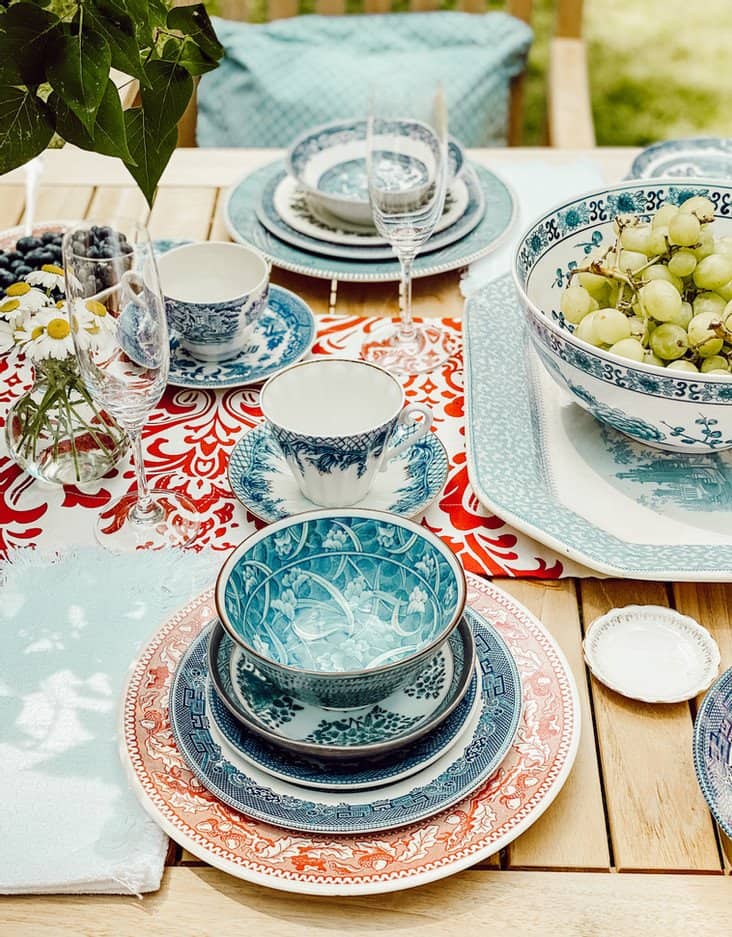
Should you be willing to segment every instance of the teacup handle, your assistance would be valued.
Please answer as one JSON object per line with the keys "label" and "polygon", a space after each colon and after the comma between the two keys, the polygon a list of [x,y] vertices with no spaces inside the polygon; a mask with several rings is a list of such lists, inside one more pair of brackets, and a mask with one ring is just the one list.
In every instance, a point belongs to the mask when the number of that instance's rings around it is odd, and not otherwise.
{"label": "teacup handle", "polygon": [[[395,430],[401,426],[408,427],[411,431],[407,433],[405,438],[387,447],[381,464],[380,471],[384,471],[389,461],[422,438],[430,431],[433,421],[433,414],[427,406],[414,403],[404,407],[399,415]],[[419,422],[412,417],[417,414],[421,414],[423,419]]]}

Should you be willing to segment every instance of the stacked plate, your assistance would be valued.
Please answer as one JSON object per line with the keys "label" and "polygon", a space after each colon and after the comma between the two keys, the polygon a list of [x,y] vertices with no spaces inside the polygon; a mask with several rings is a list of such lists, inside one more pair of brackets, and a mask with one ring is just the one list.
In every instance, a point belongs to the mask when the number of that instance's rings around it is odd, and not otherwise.
{"label": "stacked plate", "polygon": [[[226,223],[233,239],[255,246],[279,266],[311,276],[367,282],[399,280],[399,266],[389,245],[373,228],[367,192],[365,163],[366,121],[342,121],[305,133],[290,147],[285,161],[278,161],[244,177],[229,193],[225,210]],[[414,276],[425,276],[462,267],[494,248],[515,217],[515,199],[505,183],[486,169],[468,164],[461,146],[452,139],[449,146],[450,183],[442,218],[415,262]]]}
{"label": "stacked plate", "polygon": [[465,608],[466,589],[463,571],[450,549],[423,527],[386,514],[352,509],[314,512],[274,524],[245,541],[224,563],[216,588],[217,618],[193,640],[175,672],[170,695],[171,722],[177,746],[200,782],[224,803],[248,815],[289,829],[318,833],[370,833],[422,820],[461,800],[492,775],[508,751],[518,728],[521,711],[521,684],[515,660],[498,631],[477,612]]}

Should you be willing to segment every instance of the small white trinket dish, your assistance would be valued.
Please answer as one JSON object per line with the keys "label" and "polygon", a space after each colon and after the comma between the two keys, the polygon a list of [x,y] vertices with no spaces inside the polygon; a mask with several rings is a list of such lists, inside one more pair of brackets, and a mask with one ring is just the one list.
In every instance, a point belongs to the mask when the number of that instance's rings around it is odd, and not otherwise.
{"label": "small white trinket dish", "polygon": [[688,700],[709,687],[718,672],[720,657],[718,646],[710,633],[693,619],[667,607],[650,605],[640,606],[633,605],[614,609],[594,621],[587,632],[583,645],[585,659],[593,675],[606,686],[629,698],[652,703],[670,703]]}

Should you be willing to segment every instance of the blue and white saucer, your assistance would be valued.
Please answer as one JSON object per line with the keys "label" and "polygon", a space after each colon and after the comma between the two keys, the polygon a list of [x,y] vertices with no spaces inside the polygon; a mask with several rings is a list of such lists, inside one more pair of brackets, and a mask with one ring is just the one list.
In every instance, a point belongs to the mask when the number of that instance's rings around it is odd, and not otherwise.
{"label": "blue and white saucer", "polygon": [[[344,732],[354,732],[357,741],[371,730],[398,730],[406,721],[398,711],[404,702],[413,709],[436,710],[444,700],[456,702],[456,706],[435,729],[414,742],[395,749],[387,759],[364,756],[357,761],[344,764],[305,758],[278,745],[266,743],[239,718],[253,700],[243,700],[232,679],[233,647],[231,640],[220,627],[214,626],[209,638],[208,658],[209,678],[207,713],[225,740],[230,759],[245,771],[252,765],[275,777],[306,787],[331,790],[353,790],[379,786],[405,778],[428,766],[454,745],[465,730],[476,702],[478,682],[474,661],[474,647],[470,631],[469,654],[463,654],[464,642],[455,631],[453,643],[460,655],[460,667],[455,666],[457,655],[447,654],[453,678],[447,686],[447,666],[443,670],[443,700],[431,700],[429,681],[414,687],[412,695],[400,693],[379,705],[348,711],[325,711],[276,694],[266,687],[264,698],[253,701],[257,714],[269,721],[282,721],[291,734],[303,735],[302,729],[314,728],[315,737],[343,737]],[[432,667],[432,676],[439,676],[437,668]],[[442,656],[438,663],[447,663]]]}
{"label": "blue and white saucer", "polygon": [[645,148],[634,160],[627,178],[633,179],[665,177],[696,177],[720,180],[729,180],[732,176],[732,138],[703,137],[662,141]]}
{"label": "blue and white saucer", "polygon": [[273,374],[298,361],[310,351],[316,336],[316,323],[311,309],[300,297],[282,287],[271,285],[267,309],[260,316],[253,325],[249,341],[238,355],[222,361],[206,362],[194,357],[174,340],[171,341],[170,367],[168,383],[175,386],[200,389],[216,389],[243,386],[261,382]]}
{"label": "blue and white saucer", "polygon": [[[268,426],[263,423],[246,432],[237,442],[230,455],[228,477],[232,490],[248,512],[268,523],[318,508],[302,494]],[[365,498],[354,507],[374,509],[412,518],[422,513],[442,491],[448,478],[449,462],[445,448],[435,433],[429,433],[388,462],[384,471],[377,473],[373,486]]]}
{"label": "blue and white saucer", "polygon": [[732,667],[722,674],[705,695],[695,721],[693,747],[695,770],[701,790],[716,821],[727,836],[732,838]]}
{"label": "blue and white saucer", "polygon": [[[171,688],[169,714],[176,745],[191,771],[220,800],[243,814],[282,827],[315,833],[352,834],[375,832],[414,823],[447,809],[481,786],[494,772],[507,753],[518,728],[521,711],[521,685],[515,661],[496,628],[471,609],[480,680],[480,704],[459,743],[419,773],[379,788],[377,799],[369,790],[349,791],[308,790],[272,776],[251,765],[245,769],[233,764],[222,747],[227,742],[205,713],[208,679],[206,632],[194,640],[178,665]],[[217,715],[232,734],[239,731],[236,721],[225,710]]]}

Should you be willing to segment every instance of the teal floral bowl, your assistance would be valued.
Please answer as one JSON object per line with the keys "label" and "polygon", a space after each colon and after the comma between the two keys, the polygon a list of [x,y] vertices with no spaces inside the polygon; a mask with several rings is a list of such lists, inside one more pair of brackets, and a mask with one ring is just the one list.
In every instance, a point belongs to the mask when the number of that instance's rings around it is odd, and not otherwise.
{"label": "teal floral bowl", "polygon": [[451,550],[429,530],[410,521],[380,512],[354,509],[331,509],[303,514],[277,522],[252,535],[231,553],[219,575],[214,593],[221,624],[254,667],[284,693],[310,703],[331,708],[352,708],[378,702],[417,676],[458,624],[467,598],[464,570]]}
{"label": "teal floral bowl", "polygon": [[625,359],[581,340],[560,312],[560,297],[572,269],[585,261],[595,250],[610,245],[614,241],[613,220],[619,213],[652,214],[666,201],[678,205],[694,194],[708,197],[715,207],[714,233],[723,236],[732,236],[732,184],[681,179],[663,180],[632,180],[567,202],[541,216],[520,239],[514,258],[513,275],[533,346],[546,369],[575,402],[602,421],[639,442],[671,452],[707,453],[732,447],[732,379],[726,375],[689,373]]}

